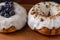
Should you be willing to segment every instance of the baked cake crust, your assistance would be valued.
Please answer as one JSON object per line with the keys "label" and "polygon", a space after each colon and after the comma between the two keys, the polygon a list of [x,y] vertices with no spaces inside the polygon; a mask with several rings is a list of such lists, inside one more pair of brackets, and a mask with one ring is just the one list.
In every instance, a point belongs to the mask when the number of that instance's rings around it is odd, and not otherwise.
{"label": "baked cake crust", "polygon": [[15,32],[16,30],[15,26],[11,26],[11,27],[7,29],[3,28],[1,31],[2,33],[6,33]]}
{"label": "baked cake crust", "polygon": [[34,30],[45,35],[60,35],[60,28],[56,29],[55,28],[51,29],[49,29],[45,27],[39,30]]}

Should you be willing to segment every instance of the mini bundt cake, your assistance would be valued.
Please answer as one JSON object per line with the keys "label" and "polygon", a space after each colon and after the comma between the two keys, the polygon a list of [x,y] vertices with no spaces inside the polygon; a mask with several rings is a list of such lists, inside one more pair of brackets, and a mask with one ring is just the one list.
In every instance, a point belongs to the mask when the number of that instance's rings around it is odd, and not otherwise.
{"label": "mini bundt cake", "polygon": [[23,7],[17,3],[11,0],[10,1],[6,0],[8,1],[2,2],[0,4],[0,32],[6,33],[13,32],[17,30],[20,30],[26,23],[26,17],[27,17],[26,13],[27,13],[24,7]]}
{"label": "mini bundt cake", "polygon": [[43,34],[48,35],[56,35],[60,34],[60,4],[53,2],[41,2],[37,4],[30,9],[28,16],[28,24],[31,29]]}

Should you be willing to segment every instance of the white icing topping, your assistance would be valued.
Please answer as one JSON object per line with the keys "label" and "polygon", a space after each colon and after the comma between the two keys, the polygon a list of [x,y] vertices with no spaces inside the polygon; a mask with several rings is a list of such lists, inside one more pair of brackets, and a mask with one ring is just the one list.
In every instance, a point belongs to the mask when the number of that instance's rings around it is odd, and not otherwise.
{"label": "white icing topping", "polygon": [[[8,18],[7,18],[0,16],[0,32],[3,28],[7,29],[11,27],[11,26],[15,26],[18,31],[20,29],[25,25],[26,21],[26,17],[27,17],[26,13],[27,13],[25,9],[20,5],[18,3],[14,2],[14,7],[15,15]],[[0,3],[0,7],[2,5],[5,5],[5,3]]]}
{"label": "white icing topping", "polygon": [[[35,6],[30,9],[28,16],[28,24],[30,28],[34,30],[34,28],[39,29],[43,28],[44,27],[48,27],[46,28],[52,29],[53,27],[57,29],[58,28],[60,27],[60,16],[56,16],[51,19],[49,18],[51,17],[46,17],[39,15],[35,18],[34,16],[36,16],[31,14],[33,9],[35,10],[35,12],[41,12],[42,14],[45,13],[43,14],[48,15],[49,11],[51,15],[52,16],[57,15],[60,11],[60,4],[58,4],[54,2],[45,2],[45,5],[44,2],[41,2],[35,5]],[[43,21],[40,21],[42,17]],[[46,5],[50,6],[47,8]],[[38,5],[39,4],[41,5]],[[39,9],[39,7],[40,7],[40,8]],[[36,10],[37,8],[37,11]]]}

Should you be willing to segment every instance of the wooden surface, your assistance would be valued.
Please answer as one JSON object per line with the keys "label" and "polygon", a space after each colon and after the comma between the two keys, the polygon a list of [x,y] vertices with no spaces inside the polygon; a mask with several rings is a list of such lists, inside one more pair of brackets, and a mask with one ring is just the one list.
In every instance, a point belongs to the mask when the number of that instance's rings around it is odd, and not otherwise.
{"label": "wooden surface", "polygon": [[[13,32],[15,33],[4,34],[0,33],[0,40],[60,40],[60,35],[56,36],[46,36],[33,31],[27,26],[27,23],[24,28],[23,28],[19,31]],[[32,4],[22,4],[27,10],[28,12],[29,10],[33,5],[34,4]]]}
{"label": "wooden surface", "polygon": [[60,36],[46,36],[33,31],[26,25],[22,30],[14,32],[15,33],[5,34],[0,33],[0,40],[60,40]]}
{"label": "wooden surface", "polygon": [[33,4],[37,3],[41,1],[46,1],[44,0],[14,0],[17,2],[21,4]]}

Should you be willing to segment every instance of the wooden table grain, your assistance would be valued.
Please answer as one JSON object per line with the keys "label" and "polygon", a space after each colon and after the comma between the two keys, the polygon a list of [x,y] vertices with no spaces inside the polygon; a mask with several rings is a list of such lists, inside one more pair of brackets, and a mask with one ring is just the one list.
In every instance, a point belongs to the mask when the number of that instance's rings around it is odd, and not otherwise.
{"label": "wooden table grain", "polygon": [[[0,40],[60,40],[60,35],[56,36],[46,36],[42,34],[40,34],[36,32],[31,30],[27,24],[26,23],[25,27],[18,31],[12,33],[6,34],[0,33]],[[29,10],[29,9],[35,4],[20,4],[23,5],[27,10],[28,12]]]}
{"label": "wooden table grain", "polygon": [[40,34],[31,30],[27,25],[19,31],[13,32],[14,33],[4,34],[0,33],[0,40],[60,40],[60,36],[59,35],[57,36],[46,36],[42,34]]}

